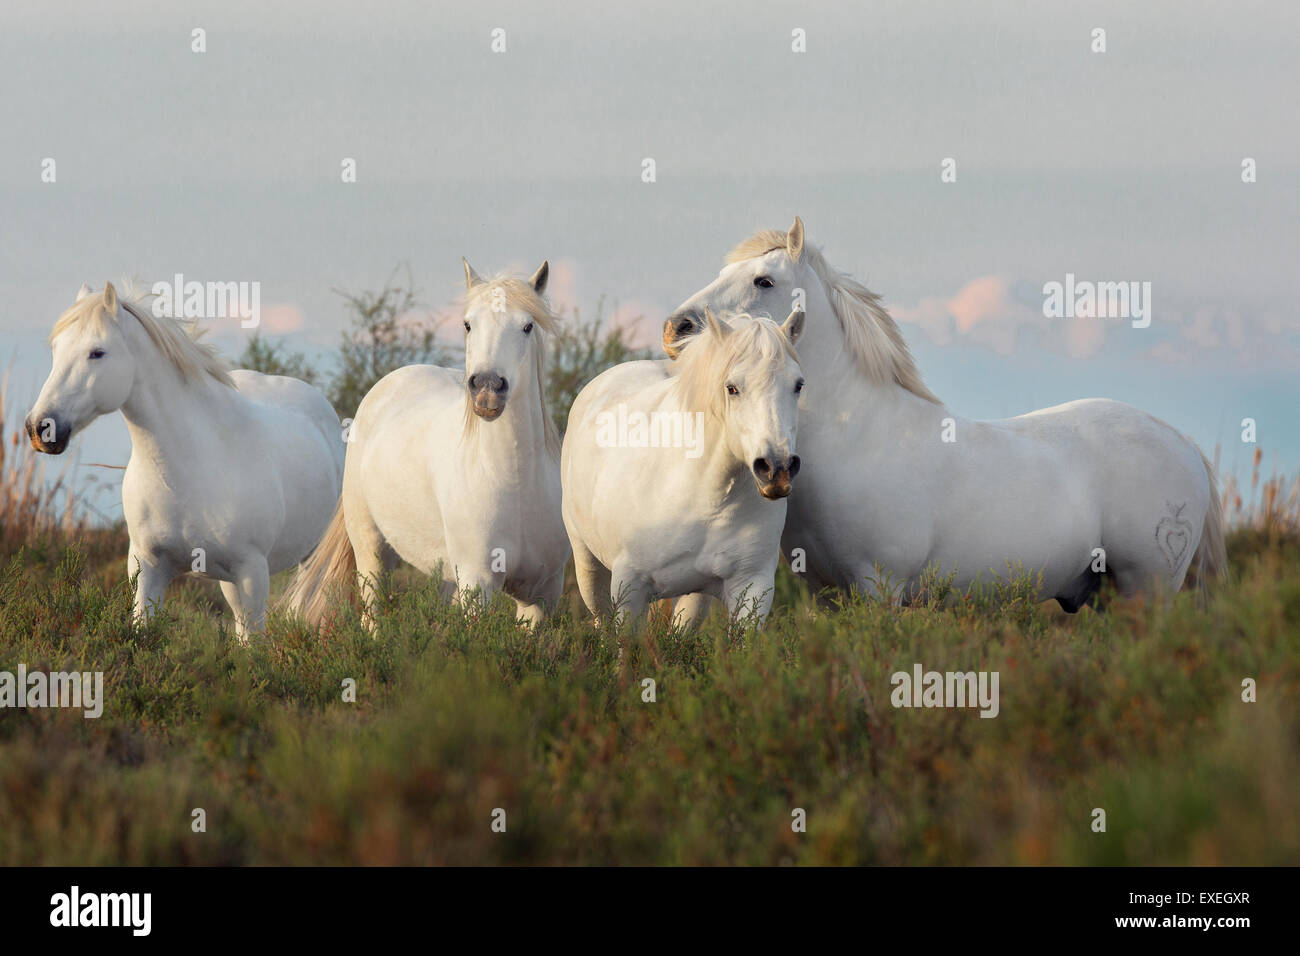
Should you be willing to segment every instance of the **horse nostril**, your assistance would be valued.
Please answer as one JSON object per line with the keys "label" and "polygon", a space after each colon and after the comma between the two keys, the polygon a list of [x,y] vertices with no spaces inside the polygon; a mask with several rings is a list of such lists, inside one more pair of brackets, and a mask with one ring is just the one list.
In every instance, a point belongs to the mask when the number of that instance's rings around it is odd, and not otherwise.
{"label": "horse nostril", "polygon": [[769,461],[764,458],[758,458],[753,461],[752,468],[756,476],[765,479],[771,475],[772,469]]}
{"label": "horse nostril", "polygon": [[793,456],[790,462],[789,469],[789,476],[793,478],[798,475],[801,465],[801,459],[797,456]]}
{"label": "horse nostril", "polygon": [[468,385],[470,389],[476,391],[478,388],[477,379],[477,375],[471,375],[468,379]]}
{"label": "horse nostril", "polygon": [[504,392],[508,390],[508,380],[504,377],[499,378],[499,385],[498,392]]}
{"label": "horse nostril", "polygon": [[669,317],[668,321],[677,335],[682,336],[693,334],[702,324],[700,316],[695,311],[684,311]]}

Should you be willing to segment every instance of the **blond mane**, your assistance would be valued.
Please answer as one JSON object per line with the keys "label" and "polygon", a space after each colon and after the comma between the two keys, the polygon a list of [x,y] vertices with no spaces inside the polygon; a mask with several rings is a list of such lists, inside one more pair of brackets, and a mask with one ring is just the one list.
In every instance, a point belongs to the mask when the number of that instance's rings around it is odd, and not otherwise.
{"label": "blond mane", "polygon": [[737,365],[743,360],[765,370],[764,385],[775,378],[778,363],[788,356],[798,362],[798,355],[779,325],[770,318],[736,314],[719,320],[731,327],[730,333],[719,339],[708,327],[683,341],[681,352],[671,367],[682,408],[694,411],[702,411],[719,418],[724,408],[723,385]]}
{"label": "blond mane", "polygon": [[[229,368],[212,345],[199,341],[206,331],[194,323],[154,317],[147,303],[150,294],[127,290],[117,296],[118,305],[137,320],[157,349],[187,380],[207,376],[230,387],[234,387]],[[98,331],[106,331],[110,322],[118,323],[117,315],[110,313],[105,302],[106,290],[87,294],[62,314],[56,322],[49,336],[51,342],[61,333],[73,327],[89,323]]]}
{"label": "blond mane", "polygon": [[[924,383],[899,328],[880,301],[880,297],[849,275],[832,268],[819,250],[805,243],[801,254],[822,282],[844,336],[846,348],[866,377],[877,384],[894,383],[930,402],[942,404]],[[777,250],[787,250],[787,233],[779,230],[761,230],[742,241],[727,254],[726,262],[730,264],[756,258]]]}
{"label": "blond mane", "polygon": [[[559,332],[559,320],[528,280],[501,274],[474,284],[466,291],[464,311],[485,301],[491,308],[496,290],[504,294],[501,302],[506,308],[525,312],[545,335],[537,337],[532,346],[537,397],[542,413],[547,448],[556,454],[560,451],[561,439],[547,408],[545,385],[547,338]],[[468,439],[473,436],[481,421],[466,404],[465,435]]]}

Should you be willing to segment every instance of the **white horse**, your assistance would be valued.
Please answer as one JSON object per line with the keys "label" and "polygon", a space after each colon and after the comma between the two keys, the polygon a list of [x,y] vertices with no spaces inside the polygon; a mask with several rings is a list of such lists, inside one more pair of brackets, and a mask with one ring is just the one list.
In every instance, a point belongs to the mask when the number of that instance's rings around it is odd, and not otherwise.
{"label": "white horse", "polygon": [[101,416],[121,409],[132,440],[132,452],[122,480],[123,511],[130,537],[128,574],[136,575],[135,616],[143,621],[161,604],[167,586],[176,575],[192,572],[218,581],[234,614],[238,639],[263,626],[270,574],[292,567],[310,552],[327,526],[341,486],[344,452],[340,421],[324,394],[300,380],[248,371],[229,371],[211,347],[199,342],[197,328],[154,316],[143,299],[120,298],[110,283],[98,294],[83,286],[74,305],[58,319],[50,336],[54,365],[25,424],[32,444],[39,452],[62,454],[73,435]]}
{"label": "white horse", "polygon": [[799,397],[804,383],[794,346],[804,326],[804,313],[793,312],[783,325],[742,314],[725,322],[704,311],[705,330],[688,344],[670,376],[655,362],[630,362],[605,371],[582,389],[571,410],[561,460],[564,483],[564,520],[573,549],[577,582],[586,605],[599,619],[616,612],[639,625],[649,600],[701,591],[724,600],[732,613],[754,612],[764,620],[770,608],[791,479],[799,472],[800,460],[795,454]]}
{"label": "white horse", "polygon": [[1005,420],[973,421],[955,415],[924,385],[895,322],[870,290],[829,266],[818,249],[805,245],[803,224],[797,217],[790,231],[761,231],[734,248],[716,280],[686,301],[664,324],[664,346],[670,355],[703,324],[704,310],[774,311],[802,295],[809,318],[799,353],[813,386],[801,417],[800,445],[806,464],[801,492],[791,503],[781,547],[814,586],[881,592],[880,568],[907,599],[918,595],[924,570],[933,565],[962,588],[979,578],[1006,576],[1010,566],[1041,574],[1042,593],[1072,613],[1095,594],[1105,574],[1125,593],[1180,588],[1195,555],[1203,581],[1226,570],[1218,493],[1212,467],[1193,443],[1166,423],[1128,405],[1100,398],[1077,401]]}
{"label": "white horse", "polygon": [[402,368],[381,379],[362,400],[351,427],[341,499],[330,529],[285,596],[285,604],[315,623],[323,619],[331,587],[345,584],[354,570],[363,596],[365,622],[373,629],[374,584],[383,571],[392,571],[400,557],[426,574],[441,574],[444,596],[485,600],[501,589],[514,599],[523,622],[536,626],[559,601],[569,549],[560,513],[559,439],[544,401],[544,336],[555,331],[557,320],[542,298],[550,269],[545,261],[530,280],[479,277],[466,262],[465,370],[419,365]]}

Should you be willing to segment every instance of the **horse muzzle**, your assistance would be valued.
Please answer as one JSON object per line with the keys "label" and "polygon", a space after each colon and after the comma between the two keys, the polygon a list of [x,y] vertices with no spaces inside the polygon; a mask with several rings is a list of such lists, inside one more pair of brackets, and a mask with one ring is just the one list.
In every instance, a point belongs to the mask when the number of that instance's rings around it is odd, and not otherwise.
{"label": "horse muzzle", "polygon": [[766,458],[756,459],[752,466],[759,493],[766,499],[775,501],[787,497],[791,491],[793,478],[798,474],[801,464],[799,456],[793,456],[785,462],[779,465]]}
{"label": "horse muzzle", "polygon": [[[30,415],[23,423],[31,445],[37,452],[54,455],[61,455],[68,446],[71,435],[71,429],[56,419],[50,418],[43,419],[39,425]],[[52,438],[48,437],[52,433]]]}
{"label": "horse muzzle", "polygon": [[694,311],[682,311],[668,317],[664,324],[662,339],[663,349],[670,359],[676,360],[686,339],[700,330],[703,326],[703,320]]}
{"label": "horse muzzle", "polygon": [[506,379],[493,373],[477,373],[469,377],[467,384],[474,414],[484,421],[493,421],[500,417],[505,408],[508,396],[508,383]]}

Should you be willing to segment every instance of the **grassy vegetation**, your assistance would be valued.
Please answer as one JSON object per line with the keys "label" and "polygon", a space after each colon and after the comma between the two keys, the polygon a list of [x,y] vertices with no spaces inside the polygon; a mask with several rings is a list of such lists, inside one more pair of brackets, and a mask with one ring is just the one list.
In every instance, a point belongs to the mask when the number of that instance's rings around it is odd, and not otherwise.
{"label": "grassy vegetation", "polygon": [[[782,577],[776,617],[762,633],[718,618],[691,635],[657,622],[624,643],[584,621],[575,600],[535,637],[514,627],[512,604],[468,619],[412,574],[392,586],[377,638],[368,637],[347,608],[320,634],[279,618],[255,647],[239,648],[215,586],[186,581],[151,625],[133,629],[120,530],[40,535],[7,556],[0,587],[0,669],[103,670],[107,700],[100,720],[57,709],[0,712],[0,862],[9,864],[636,863],[1293,863],[1300,858],[1300,793],[1295,786],[1300,725],[1300,537],[1252,528],[1232,536],[1235,580],[1201,608],[1192,592],[1168,606],[1113,601],[1106,613],[1065,616],[1013,584],[947,607],[900,608],[863,601],[820,611],[789,574]],[[936,670],[998,670],[1002,713],[989,721],[972,710],[894,709],[889,676],[917,662]],[[1259,681],[1258,703],[1241,702],[1244,677]],[[1090,831],[1092,808],[1107,809],[1107,833]],[[791,832],[791,811],[807,810],[807,833]],[[191,831],[192,809],[206,810],[207,832]],[[491,831],[492,811],[506,809],[506,834]],[[656,680],[658,702],[642,701],[644,678]],[[347,678],[357,682],[356,703],[341,699]]]}

